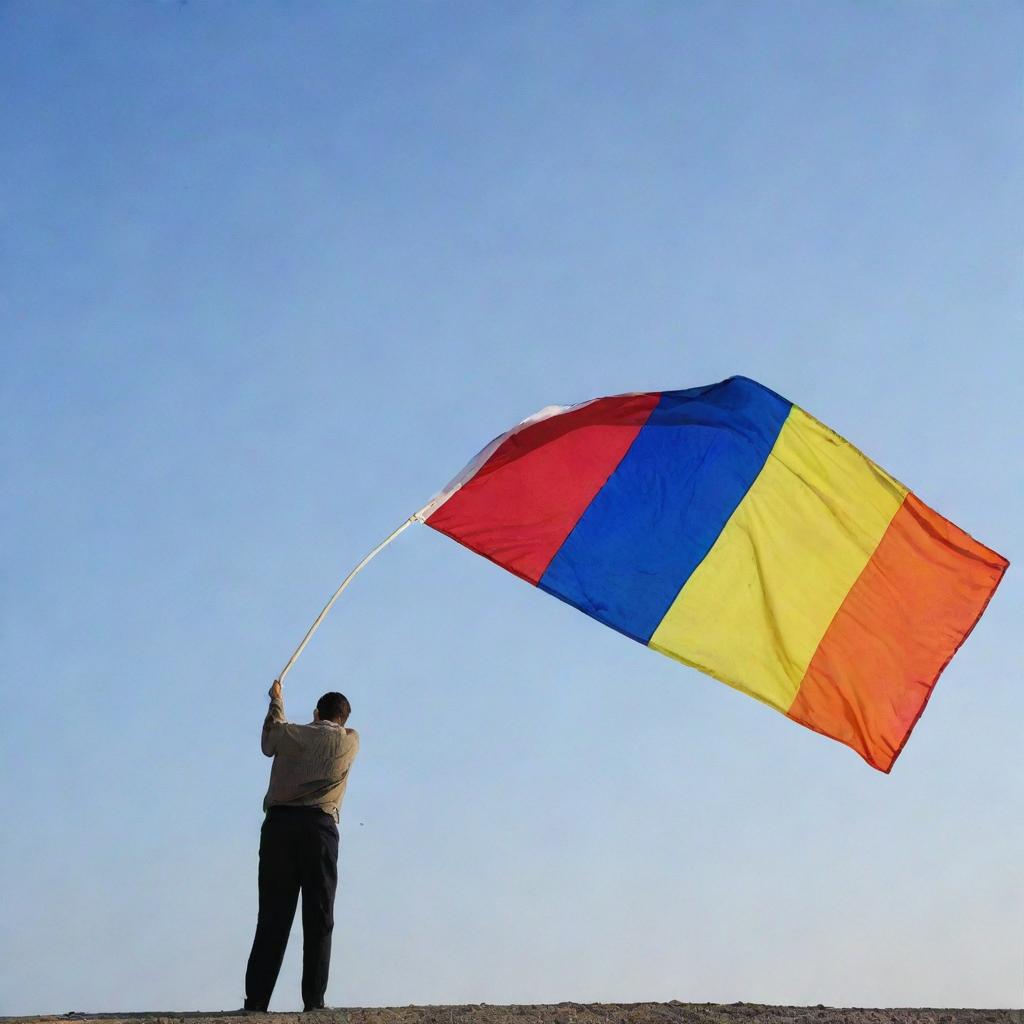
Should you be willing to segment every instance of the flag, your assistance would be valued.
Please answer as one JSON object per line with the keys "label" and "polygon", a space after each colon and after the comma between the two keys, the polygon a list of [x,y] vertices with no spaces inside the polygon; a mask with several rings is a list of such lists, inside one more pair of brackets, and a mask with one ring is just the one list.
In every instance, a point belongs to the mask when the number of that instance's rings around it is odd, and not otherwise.
{"label": "flag", "polygon": [[708,386],[676,391],[619,395],[541,411],[493,441],[418,515],[427,525],[624,635],[746,693],[816,732],[845,743],[877,769],[888,773],[922,712],[939,675],[980,618],[1009,562],[944,518],[843,438],[797,406],[753,380],[739,376]]}

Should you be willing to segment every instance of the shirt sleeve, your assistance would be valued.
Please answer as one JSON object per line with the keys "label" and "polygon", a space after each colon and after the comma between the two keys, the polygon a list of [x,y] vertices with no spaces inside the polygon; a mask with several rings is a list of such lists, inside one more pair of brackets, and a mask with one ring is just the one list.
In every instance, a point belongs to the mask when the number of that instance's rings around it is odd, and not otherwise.
{"label": "shirt sleeve", "polygon": [[346,771],[350,768],[359,750],[360,739],[357,731],[353,729],[346,729],[346,736],[344,762]]}
{"label": "shirt sleeve", "polygon": [[261,740],[261,748],[264,755],[271,757],[277,753],[277,743],[282,725],[286,724],[283,701],[278,699],[271,699],[269,709],[263,724]]}

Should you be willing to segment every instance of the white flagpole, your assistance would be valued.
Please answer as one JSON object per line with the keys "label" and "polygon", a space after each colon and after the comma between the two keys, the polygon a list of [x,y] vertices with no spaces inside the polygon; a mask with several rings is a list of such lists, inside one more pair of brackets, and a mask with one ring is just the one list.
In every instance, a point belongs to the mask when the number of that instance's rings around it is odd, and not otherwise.
{"label": "white flagpole", "polygon": [[301,642],[277,677],[282,683],[284,678],[307,644],[335,602],[351,581],[378,553],[421,516],[418,512],[406,520],[362,559],[359,563],[345,578],[311,626]]}

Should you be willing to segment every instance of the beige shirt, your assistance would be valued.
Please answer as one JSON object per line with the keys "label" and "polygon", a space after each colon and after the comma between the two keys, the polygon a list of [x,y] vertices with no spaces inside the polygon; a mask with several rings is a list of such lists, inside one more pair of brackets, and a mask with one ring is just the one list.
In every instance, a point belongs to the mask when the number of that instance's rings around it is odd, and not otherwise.
{"label": "beige shirt", "polygon": [[333,817],[336,822],[340,820],[340,807],[345,793],[349,772],[359,748],[359,737],[357,731],[326,721],[302,725],[289,723],[285,720],[283,701],[271,700],[270,707],[263,725],[261,746],[263,754],[274,758],[268,790],[263,803],[264,811],[274,805],[297,806],[318,806]]}

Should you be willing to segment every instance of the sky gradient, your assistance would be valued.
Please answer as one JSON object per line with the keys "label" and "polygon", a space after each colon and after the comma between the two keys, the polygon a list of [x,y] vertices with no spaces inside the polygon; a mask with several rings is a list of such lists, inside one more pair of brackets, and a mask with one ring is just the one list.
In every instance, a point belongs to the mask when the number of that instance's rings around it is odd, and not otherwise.
{"label": "sky gradient", "polygon": [[[0,1014],[238,1007],[256,912],[256,850],[269,766],[257,742],[270,682],[342,576],[494,436],[540,407],[628,391],[683,389],[740,373],[760,380],[842,433],[944,515],[1015,562],[1022,553],[1022,7],[1015,3],[512,3],[22,2],[0,4],[0,370],[4,515],[0,639],[6,656],[0,778]],[[1013,564],[986,615],[946,673],[891,776],[732,690],[632,643],[425,528],[413,526],[346,593],[286,681],[288,716],[305,722],[323,690],[344,690],[363,741],[344,808],[330,1004],[663,999],[871,1005],[1024,1005],[1024,770],[1020,754],[1024,596]],[[299,922],[271,1008],[298,1008]]]}

